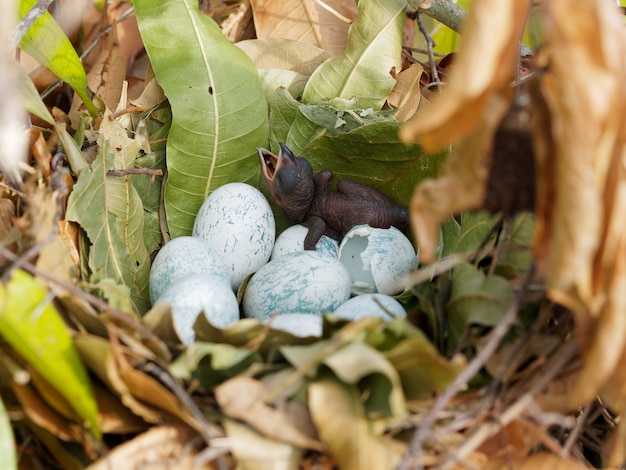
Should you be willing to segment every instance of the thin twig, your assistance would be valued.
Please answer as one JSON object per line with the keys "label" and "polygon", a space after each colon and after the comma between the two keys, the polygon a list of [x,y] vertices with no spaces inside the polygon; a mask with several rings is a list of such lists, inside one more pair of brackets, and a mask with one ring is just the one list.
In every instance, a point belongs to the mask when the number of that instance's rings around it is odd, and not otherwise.
{"label": "thin twig", "polygon": [[434,55],[434,48],[435,44],[429,32],[426,28],[424,24],[422,15],[418,10],[416,19],[419,27],[420,32],[422,33],[425,39],[427,46],[431,76],[431,81],[438,84],[440,83],[439,73],[438,73],[436,61]]}
{"label": "thin twig", "polygon": [[112,169],[107,171],[107,176],[112,176],[121,177],[131,175],[149,175],[152,183],[154,182],[156,177],[163,175],[163,171],[159,169],[143,168],[129,168],[127,169]]}
{"label": "thin twig", "polygon": [[[405,470],[412,468],[411,463],[416,456],[421,453],[422,444],[429,434],[439,415],[458,392],[462,390],[466,385],[480,370],[495,352],[497,348],[508,332],[516,319],[526,289],[522,288],[498,324],[491,332],[483,348],[478,353],[436,400],[434,405],[425,418],[421,426],[416,430],[410,446],[399,468]],[[523,286],[528,286],[535,272],[534,266],[531,266],[524,279]],[[421,464],[417,464],[417,468],[422,468]]]}

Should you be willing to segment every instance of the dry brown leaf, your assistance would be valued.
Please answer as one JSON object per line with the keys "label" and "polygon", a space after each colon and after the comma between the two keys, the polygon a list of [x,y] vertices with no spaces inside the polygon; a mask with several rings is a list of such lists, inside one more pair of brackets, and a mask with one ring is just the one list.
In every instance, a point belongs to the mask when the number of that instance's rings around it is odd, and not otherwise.
{"label": "dry brown leaf", "polygon": [[86,470],[134,469],[151,470],[173,469],[182,470],[206,470],[220,468],[217,464],[205,463],[197,463],[194,459],[198,452],[198,445],[203,441],[196,439],[197,433],[190,428],[183,426],[164,425],[156,427],[116,447],[102,458],[87,467]]}
{"label": "dry brown leaf", "polygon": [[24,384],[18,384],[12,380],[11,385],[14,392],[21,404],[25,414],[36,425],[51,432],[59,438],[66,441],[82,442],[85,436],[82,425],[72,421],[64,417],[50,406],[50,404],[43,399],[32,383]]}
{"label": "dry brown leaf", "polygon": [[427,263],[433,261],[440,224],[455,213],[480,207],[485,197],[491,149],[495,132],[509,107],[512,90],[510,85],[514,76],[519,40],[525,21],[528,4],[527,0],[517,0],[513,2],[502,2],[498,0],[479,0],[474,2],[464,25],[463,41],[451,71],[449,81],[442,93],[427,107],[400,130],[400,137],[406,142],[419,142],[427,152],[439,151],[452,142],[456,146],[438,180],[427,180],[418,185],[412,198],[410,208],[411,225],[420,246],[421,260]]}
{"label": "dry brown leaf", "polygon": [[544,452],[525,457],[511,460],[507,459],[491,461],[485,468],[489,470],[503,469],[524,470],[587,470],[589,467],[581,463],[570,458],[564,457],[550,453]]}
{"label": "dry brown leaf", "polygon": [[448,144],[458,142],[479,126],[485,114],[491,114],[490,105],[490,96],[501,93],[509,88],[514,77],[520,38],[524,26],[529,4],[526,0],[519,0],[503,2],[499,0],[475,0],[463,25],[461,44],[444,91],[426,108],[401,129],[400,136],[407,143],[419,142],[427,152],[439,151]]}
{"label": "dry brown leaf", "polygon": [[410,67],[397,74],[392,74],[397,81],[387,100],[388,104],[394,108],[401,108],[396,116],[396,120],[403,121],[412,117],[417,110],[421,100],[420,80],[424,71],[423,67],[419,64],[412,64]]}
{"label": "dry brown leaf", "polygon": [[[343,17],[351,21],[356,17],[356,3],[351,0],[323,0],[319,2],[312,0],[251,0],[254,17],[254,21],[258,38],[287,38],[309,43],[335,54],[341,53],[346,48],[348,31],[350,24],[340,17]],[[320,3],[337,12],[339,16],[332,13]]]}
{"label": "dry brown leaf", "polygon": [[216,388],[215,395],[223,413],[232,418],[242,420],[248,423],[266,436],[299,447],[322,451],[324,447],[317,439],[315,429],[305,407],[295,402],[283,401],[278,403],[266,404],[263,399],[270,390],[263,383],[248,377],[240,376],[227,381]]}
{"label": "dry brown leaf", "polygon": [[624,149],[626,125],[626,36],[620,16],[614,6],[602,0],[574,4],[571,0],[554,0],[543,4],[547,43],[537,61],[548,68],[540,78],[533,97],[534,130],[538,175],[538,215],[534,249],[538,267],[545,274],[549,297],[571,308],[575,316],[579,341],[583,355],[584,367],[575,387],[570,393],[568,405],[573,408],[589,401],[600,392],[610,405],[620,410],[626,397],[626,373],[621,365],[626,353],[626,236],[623,225],[626,212],[626,154]]}

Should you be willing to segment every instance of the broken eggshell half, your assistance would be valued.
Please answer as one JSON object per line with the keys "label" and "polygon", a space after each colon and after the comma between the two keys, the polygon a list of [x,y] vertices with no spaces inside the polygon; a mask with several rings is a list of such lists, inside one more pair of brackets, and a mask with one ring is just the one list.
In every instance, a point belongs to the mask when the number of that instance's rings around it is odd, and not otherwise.
{"label": "broken eggshell half", "polygon": [[365,225],[357,225],[347,233],[340,244],[339,251],[339,260],[347,269],[352,280],[352,293],[356,295],[368,293],[380,293],[388,295],[396,295],[403,291],[403,279],[408,273],[417,268],[418,262],[416,252],[410,240],[399,230],[393,226],[387,229],[375,228]]}

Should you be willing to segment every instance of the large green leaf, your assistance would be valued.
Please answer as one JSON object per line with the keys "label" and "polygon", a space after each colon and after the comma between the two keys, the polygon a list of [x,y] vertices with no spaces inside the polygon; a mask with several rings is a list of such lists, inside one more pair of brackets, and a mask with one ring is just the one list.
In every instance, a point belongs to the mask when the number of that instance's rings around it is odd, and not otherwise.
{"label": "large green leaf", "polygon": [[344,53],[330,59],[316,69],[307,83],[303,95],[303,102],[308,104],[333,100],[333,104],[344,109],[380,109],[394,86],[395,82],[390,73],[394,67],[397,72],[401,68],[401,53],[405,14],[407,4],[405,0],[360,0],[358,7],[358,16],[350,28],[347,47]]}
{"label": "large green leaf", "polygon": [[99,437],[100,433],[97,422],[97,405],[94,398],[90,380],[64,323],[52,302],[53,296],[31,276],[23,271],[14,270],[8,284],[0,285],[0,335],[67,400],[70,405],[89,425],[93,433]]}
{"label": "large green leaf", "polygon": [[144,214],[142,201],[135,187],[132,183],[131,176],[115,176],[108,174],[108,170],[133,168],[140,149],[140,142],[128,137],[118,120],[111,120],[107,113],[101,124],[99,142],[99,152],[90,169],[82,171],[68,201],[66,219],[80,224],[87,234],[91,243],[89,250],[89,266],[93,274],[90,279],[93,283],[109,279],[115,283],[129,288],[133,307],[138,313],[143,313],[149,308],[148,293],[148,281],[150,265],[149,255],[144,243]]}
{"label": "large green leaf", "polygon": [[[91,115],[95,117],[98,112],[91,100],[89,94],[86,74],[83,66],[73,46],[63,31],[49,13],[45,12],[41,17],[36,20],[26,33],[20,43],[20,48],[26,52],[57,76],[72,87],[84,103]],[[21,17],[27,14],[32,7],[36,4],[38,0],[20,0],[19,13]]]}
{"label": "large green leaf", "polygon": [[325,135],[318,138],[302,151],[302,155],[308,159],[316,171],[328,168],[332,170],[336,178],[351,178],[371,186],[392,197],[400,204],[408,205],[416,183],[422,179],[438,176],[447,154],[424,155],[419,146],[407,146],[398,139],[399,122],[393,121],[384,121],[365,125],[347,133],[339,134],[335,136]]}
{"label": "large green leaf", "polygon": [[257,184],[260,172],[256,147],[266,145],[268,133],[267,102],[256,69],[247,55],[227,40],[216,23],[209,17],[199,12],[197,0],[136,0],[134,4],[140,31],[158,81],[169,100],[172,110],[172,124],[167,143],[167,159],[168,177],[165,190],[165,205],[171,237],[190,235],[198,208],[211,191],[226,183],[237,181]]}

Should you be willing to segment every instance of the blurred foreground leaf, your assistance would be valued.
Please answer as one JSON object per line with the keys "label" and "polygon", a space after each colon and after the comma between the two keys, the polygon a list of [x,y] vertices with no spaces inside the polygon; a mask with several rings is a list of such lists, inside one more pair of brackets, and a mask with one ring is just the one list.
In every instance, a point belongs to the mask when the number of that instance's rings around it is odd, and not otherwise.
{"label": "blurred foreground leaf", "polygon": [[67,400],[68,404],[86,421],[95,436],[100,437],[100,432],[97,421],[97,407],[93,394],[90,380],[64,324],[52,302],[53,296],[28,274],[20,270],[14,270],[8,284],[0,286],[0,335]]}

